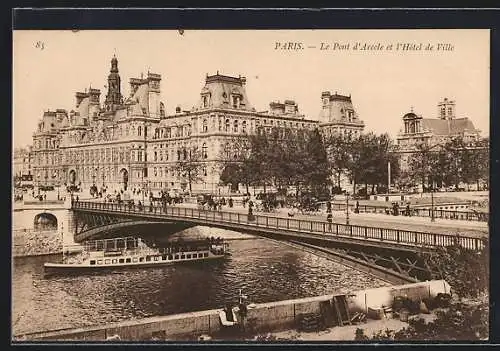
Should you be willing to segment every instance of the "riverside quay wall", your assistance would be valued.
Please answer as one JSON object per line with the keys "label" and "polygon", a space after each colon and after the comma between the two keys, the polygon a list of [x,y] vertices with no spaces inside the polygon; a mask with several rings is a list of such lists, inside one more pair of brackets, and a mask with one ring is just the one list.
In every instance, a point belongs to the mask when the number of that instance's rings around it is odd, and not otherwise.
{"label": "riverside quay wall", "polygon": [[[89,327],[51,331],[14,336],[17,341],[27,340],[34,341],[91,341],[118,340],[129,341],[165,340],[196,340],[202,335],[220,336],[224,331],[220,318],[221,309],[209,310],[165,316],[147,318],[139,320],[121,322],[102,326]],[[266,303],[256,304],[248,309],[247,320],[246,324],[256,333],[281,331],[294,328],[300,315],[306,313],[321,313],[320,303],[332,300],[333,296],[343,295],[347,296],[349,312],[367,312],[369,308],[378,308],[391,305],[394,296],[403,294],[413,299],[420,299],[428,297],[434,297],[439,293],[450,293],[450,286],[444,279],[410,284],[369,289],[346,294],[336,294]]]}

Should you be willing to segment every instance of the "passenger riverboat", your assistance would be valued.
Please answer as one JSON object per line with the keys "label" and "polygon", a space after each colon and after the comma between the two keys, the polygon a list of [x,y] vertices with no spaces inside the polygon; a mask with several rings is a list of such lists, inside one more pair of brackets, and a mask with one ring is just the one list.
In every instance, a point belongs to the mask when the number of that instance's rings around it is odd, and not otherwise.
{"label": "passenger riverboat", "polygon": [[87,271],[88,270],[115,269],[130,267],[148,267],[187,262],[222,259],[229,255],[228,244],[221,238],[212,238],[189,240],[179,240],[170,242],[160,248],[150,248],[140,238],[127,237],[89,241],[84,244],[84,249],[80,254],[69,256],[63,256],[63,263],[44,263],[45,274]]}

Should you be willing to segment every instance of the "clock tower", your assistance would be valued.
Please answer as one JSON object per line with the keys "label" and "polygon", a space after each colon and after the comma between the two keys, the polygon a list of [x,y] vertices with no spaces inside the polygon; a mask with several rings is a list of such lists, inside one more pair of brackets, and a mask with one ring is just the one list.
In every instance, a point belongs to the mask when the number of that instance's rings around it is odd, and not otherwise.
{"label": "clock tower", "polygon": [[108,92],[106,96],[105,104],[107,110],[113,110],[115,105],[120,105],[122,102],[122,97],[120,89],[121,82],[118,69],[118,61],[115,55],[114,55],[111,61],[111,66],[110,73],[108,76]]}

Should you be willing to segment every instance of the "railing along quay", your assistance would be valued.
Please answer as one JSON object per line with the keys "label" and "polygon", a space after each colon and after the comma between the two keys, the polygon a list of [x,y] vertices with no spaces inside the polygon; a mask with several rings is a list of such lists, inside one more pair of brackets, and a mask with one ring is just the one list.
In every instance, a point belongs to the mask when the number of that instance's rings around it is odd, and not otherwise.
{"label": "railing along quay", "polygon": [[[452,210],[434,209],[434,218],[439,219],[461,220],[470,221],[489,222],[489,213],[470,210],[472,211],[460,211]],[[358,209],[360,213],[367,213],[388,214],[392,215],[392,206],[361,205],[358,205]],[[415,207],[410,209],[410,216],[423,217],[432,217],[432,210],[429,208],[423,208]],[[346,211],[346,204],[332,203],[332,210],[341,211]],[[400,207],[398,215],[404,216],[407,215],[405,207]],[[356,207],[350,204],[349,207],[353,212]]]}
{"label": "railing along quay", "polygon": [[466,248],[474,250],[481,250],[484,246],[483,238],[476,238],[464,236],[413,231],[342,224],[319,221],[259,215],[253,215],[253,220],[249,221],[248,214],[207,210],[192,208],[169,206],[164,207],[144,205],[139,208],[137,205],[95,202],[72,201],[72,209],[92,210],[119,213],[129,213],[151,215],[163,215],[183,219],[196,219],[211,223],[227,225],[229,223],[254,227],[309,233],[352,238],[373,241],[430,247],[440,247],[449,246],[457,243]]}

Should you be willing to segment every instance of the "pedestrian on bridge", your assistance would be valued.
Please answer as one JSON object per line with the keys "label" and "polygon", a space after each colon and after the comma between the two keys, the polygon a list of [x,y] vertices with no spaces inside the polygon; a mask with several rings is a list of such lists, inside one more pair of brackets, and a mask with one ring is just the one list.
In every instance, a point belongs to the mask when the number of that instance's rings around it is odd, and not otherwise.
{"label": "pedestrian on bridge", "polygon": [[332,230],[332,214],[331,212],[327,214],[328,227],[328,231],[331,232]]}

